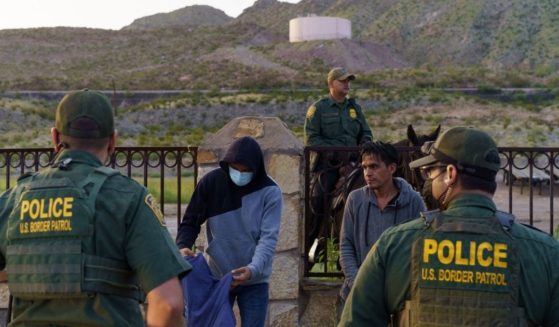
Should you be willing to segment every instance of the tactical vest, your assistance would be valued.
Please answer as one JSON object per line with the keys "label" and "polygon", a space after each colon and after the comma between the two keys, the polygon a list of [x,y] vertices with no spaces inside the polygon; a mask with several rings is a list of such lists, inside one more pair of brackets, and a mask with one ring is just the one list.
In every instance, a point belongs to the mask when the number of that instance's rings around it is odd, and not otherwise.
{"label": "tactical vest", "polygon": [[6,257],[10,292],[15,297],[25,299],[47,299],[84,297],[99,293],[105,293],[128,297],[141,301],[143,296],[134,273],[126,263],[95,255],[95,204],[98,193],[107,178],[119,172],[106,167],[97,167],[86,178],[76,183],[65,177],[57,178],[44,178],[41,173],[20,178],[16,192],[16,203],[8,219],[7,237],[8,241]]}
{"label": "tactical vest", "polygon": [[404,309],[396,316],[395,325],[408,327],[443,326],[501,326],[505,327],[528,326],[523,309],[519,307],[519,299],[520,267],[515,243],[508,232],[513,219],[511,215],[500,213],[495,217],[484,219],[475,219],[464,217],[453,217],[436,212],[433,217],[426,217],[427,230],[413,243],[411,263],[411,299],[405,303]]}

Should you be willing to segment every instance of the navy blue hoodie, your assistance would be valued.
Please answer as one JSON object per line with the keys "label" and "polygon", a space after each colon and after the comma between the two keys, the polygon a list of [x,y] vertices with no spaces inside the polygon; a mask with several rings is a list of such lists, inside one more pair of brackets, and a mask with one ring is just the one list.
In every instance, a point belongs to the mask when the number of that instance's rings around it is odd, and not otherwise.
{"label": "navy blue hoodie", "polygon": [[[282,196],[280,188],[266,173],[262,151],[257,142],[251,137],[242,137],[231,144],[218,168],[205,175],[197,185],[177,232],[177,244],[179,248],[192,247],[200,231],[200,226],[207,221],[208,263],[216,276],[222,276],[228,272],[239,267],[248,266],[251,271],[251,278],[246,284],[254,284],[267,282],[272,271],[272,263],[280,227],[282,204]],[[253,181],[239,188],[229,177],[229,163],[240,163],[250,168],[254,173]]]}

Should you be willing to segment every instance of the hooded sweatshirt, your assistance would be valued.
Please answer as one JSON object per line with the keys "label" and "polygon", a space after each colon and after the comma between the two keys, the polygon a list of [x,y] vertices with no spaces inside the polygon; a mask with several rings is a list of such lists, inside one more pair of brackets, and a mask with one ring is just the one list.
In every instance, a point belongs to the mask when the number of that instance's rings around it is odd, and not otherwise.
{"label": "hooded sweatshirt", "polygon": [[378,205],[374,192],[366,186],[351,192],[348,197],[344,210],[342,226],[340,234],[340,262],[345,278],[344,285],[350,288],[358,270],[372,246],[387,228],[411,219],[419,217],[421,212],[425,210],[425,205],[420,195],[402,178],[396,177],[392,179],[399,191],[398,196],[393,200],[381,211]]}
{"label": "hooded sweatshirt", "polygon": [[[282,196],[280,188],[266,173],[262,151],[257,142],[251,137],[242,137],[231,144],[218,168],[205,175],[198,183],[178,229],[176,242],[179,248],[192,247],[200,231],[200,226],[207,221],[207,231],[208,247],[206,251],[208,262],[214,274],[219,277],[237,268],[248,266],[251,272],[251,278],[246,284],[255,284],[267,282],[272,270],[272,263],[279,232],[282,207]],[[246,186],[237,186],[229,176],[229,163],[239,163],[249,167],[254,174],[252,179]]]}

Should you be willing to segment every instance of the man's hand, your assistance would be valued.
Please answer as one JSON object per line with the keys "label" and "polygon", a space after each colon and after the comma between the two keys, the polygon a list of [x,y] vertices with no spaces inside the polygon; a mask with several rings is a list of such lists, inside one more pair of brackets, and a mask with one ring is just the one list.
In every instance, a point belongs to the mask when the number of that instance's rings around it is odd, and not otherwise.
{"label": "man's hand", "polygon": [[183,248],[179,250],[182,256],[193,256],[196,254],[189,248]]}
{"label": "man's hand", "polygon": [[233,271],[232,269],[233,280],[231,284],[232,288],[233,288],[244,283],[251,278],[251,273],[250,269],[246,266],[235,269]]}

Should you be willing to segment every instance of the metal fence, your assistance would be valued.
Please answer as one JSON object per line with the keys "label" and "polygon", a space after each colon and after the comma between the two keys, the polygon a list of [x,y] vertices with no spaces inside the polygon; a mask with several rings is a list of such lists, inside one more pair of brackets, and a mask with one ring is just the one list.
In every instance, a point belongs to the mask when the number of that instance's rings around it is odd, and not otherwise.
{"label": "metal fence", "polygon": [[[556,188],[559,182],[559,148],[555,147],[540,148],[524,147],[500,147],[499,151],[501,159],[501,168],[497,177],[498,187],[494,198],[499,210],[510,212],[515,215],[517,222],[532,225],[550,234],[554,234],[556,226],[554,218],[558,213],[555,203],[558,192]],[[308,235],[309,222],[312,218],[310,199],[313,157],[327,153],[338,152],[345,153],[342,157],[347,158],[351,155],[357,159],[358,148],[354,147],[306,147],[304,152],[305,162],[304,170],[305,204],[305,225],[304,235]],[[338,261],[339,249],[330,241],[319,262],[314,264],[309,263],[309,242],[305,242],[304,254],[305,262],[305,275],[313,277],[342,277]],[[396,147],[400,154],[411,154],[419,150],[419,148],[407,147]],[[333,213],[327,205],[325,219],[334,220]],[[330,235],[335,239],[339,235]]]}
{"label": "metal fence", "polygon": [[[559,179],[559,148],[504,147],[499,149],[501,157],[501,171],[498,176],[499,186],[494,200],[500,209],[514,214],[518,221],[537,227],[552,235],[556,227],[554,217],[558,214],[555,199],[558,193],[556,189]],[[107,165],[120,170],[126,176],[134,178],[144,185],[155,189],[164,213],[166,205],[176,205],[177,224],[179,223],[184,206],[198,180],[197,147],[118,147]],[[13,149],[0,149],[0,190],[6,189],[14,185],[18,177],[24,173],[38,170],[49,165],[54,157],[53,148],[15,148]],[[312,267],[309,263],[308,257],[309,249],[305,242],[304,251],[306,276],[329,277],[338,277],[342,276],[337,263],[337,249],[333,248],[325,253],[324,264]],[[304,168],[305,214],[304,235],[308,234],[307,223],[311,218],[309,189],[310,185],[312,156],[326,149],[319,147],[306,147],[304,154],[305,161]],[[341,147],[327,150],[340,152],[356,157],[358,148]],[[397,147],[400,153],[413,153],[417,148]],[[169,190],[176,194],[175,201],[167,201],[165,195]],[[171,186],[165,186],[168,180],[174,180]]]}
{"label": "metal fence", "polygon": [[[559,181],[559,148],[554,147],[540,148],[516,147],[503,147],[499,149],[501,157],[501,167],[502,177],[508,191],[508,207],[500,209],[517,215],[522,218],[527,218],[530,225],[538,227],[551,234],[554,234],[555,228],[554,218],[557,214],[555,206],[555,200],[556,192],[555,188]],[[542,220],[544,217],[535,217],[535,214],[540,212],[545,207],[549,213],[547,221],[549,225],[547,229],[544,224],[537,224],[536,218]],[[525,187],[527,190],[527,210],[520,210],[520,207],[515,205],[515,202],[524,200]],[[520,186],[520,196],[513,191],[515,186]],[[543,202],[547,197],[548,203]],[[538,194],[534,194],[537,188]]]}
{"label": "metal fence", "polygon": [[[107,166],[120,170],[124,175],[137,180],[145,186],[149,185],[158,196],[162,211],[165,212],[165,204],[177,204],[177,223],[180,222],[182,208],[190,194],[185,194],[187,189],[192,190],[197,182],[197,147],[117,147]],[[15,148],[13,149],[0,149],[0,189],[7,189],[14,185],[18,177],[27,172],[33,172],[50,165],[55,155],[52,148]],[[166,196],[169,192],[176,196],[175,203],[166,202]],[[172,181],[173,190],[165,186]]]}

